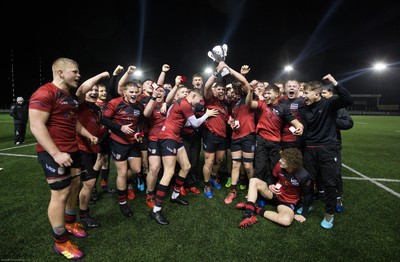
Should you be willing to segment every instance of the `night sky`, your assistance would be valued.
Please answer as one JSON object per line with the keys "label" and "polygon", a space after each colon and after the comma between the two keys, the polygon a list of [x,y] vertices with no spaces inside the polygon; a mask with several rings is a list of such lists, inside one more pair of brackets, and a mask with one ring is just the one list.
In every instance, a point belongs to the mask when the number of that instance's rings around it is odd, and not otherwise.
{"label": "night sky", "polygon": [[[301,1],[233,0],[137,1],[110,1],[103,5],[99,1],[55,2],[50,6],[35,2],[24,6],[17,1],[2,4],[3,15],[2,20],[3,33],[2,68],[3,94],[0,98],[0,108],[8,108],[14,96],[23,96],[27,99],[41,84],[52,81],[51,64],[56,58],[62,56],[72,58],[80,64],[82,81],[102,71],[112,71],[119,64],[126,68],[133,64],[145,72],[144,78],[157,78],[163,64],[168,63],[171,68],[166,80],[172,82],[177,74],[189,76],[197,72],[203,73],[205,66],[216,66],[206,54],[213,46],[226,43],[228,47],[227,64],[238,70],[242,64],[250,64],[251,70],[248,80],[257,79],[270,81],[284,80],[290,77],[303,81],[320,80],[325,74],[330,73],[354,94],[371,94],[382,93],[381,104],[399,104],[400,70],[400,3],[396,1],[357,1],[353,0],[341,1]],[[378,73],[370,69],[376,60],[386,62],[389,66],[386,71]],[[290,76],[282,71],[285,64],[291,64],[295,69]],[[10,70],[13,63],[14,76]]]}

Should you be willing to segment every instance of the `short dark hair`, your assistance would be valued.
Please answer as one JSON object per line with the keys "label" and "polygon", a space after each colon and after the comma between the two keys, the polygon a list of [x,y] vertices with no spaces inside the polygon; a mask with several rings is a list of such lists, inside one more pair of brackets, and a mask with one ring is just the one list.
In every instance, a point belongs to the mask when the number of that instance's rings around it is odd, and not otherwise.
{"label": "short dark hair", "polygon": [[134,81],[128,81],[126,82],[125,82],[123,86],[124,90],[127,90],[128,88],[128,87],[132,86],[140,89],[139,85]]}
{"label": "short dark hair", "polygon": [[319,81],[312,81],[310,82],[309,82],[305,85],[304,90],[305,91],[314,91],[318,93],[321,93],[322,91],[322,83]]}
{"label": "short dark hair", "polygon": [[195,73],[192,75],[192,79],[196,77],[198,77],[203,78],[201,74],[199,73]]}
{"label": "short dark hair", "polygon": [[268,84],[265,88],[265,90],[272,90],[276,93],[280,93],[280,89],[277,85],[273,84]]}
{"label": "short dark hair", "polygon": [[201,90],[194,88],[196,89],[191,89],[190,93],[194,93],[199,96],[202,97],[203,97],[203,95],[201,91]]}
{"label": "short dark hair", "polygon": [[323,85],[322,90],[327,90],[329,92],[333,92],[333,89],[329,86],[324,86]]}

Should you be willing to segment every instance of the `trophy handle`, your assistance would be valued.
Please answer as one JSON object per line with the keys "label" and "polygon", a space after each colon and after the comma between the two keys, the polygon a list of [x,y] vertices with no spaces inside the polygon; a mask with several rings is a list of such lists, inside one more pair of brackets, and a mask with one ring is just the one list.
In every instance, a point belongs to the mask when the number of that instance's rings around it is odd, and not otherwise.
{"label": "trophy handle", "polygon": [[224,57],[228,56],[227,55],[227,51],[228,47],[225,43],[224,45],[223,43],[222,48],[224,52]]}
{"label": "trophy handle", "polygon": [[208,55],[214,62],[215,60],[215,59],[211,51],[208,51]]}

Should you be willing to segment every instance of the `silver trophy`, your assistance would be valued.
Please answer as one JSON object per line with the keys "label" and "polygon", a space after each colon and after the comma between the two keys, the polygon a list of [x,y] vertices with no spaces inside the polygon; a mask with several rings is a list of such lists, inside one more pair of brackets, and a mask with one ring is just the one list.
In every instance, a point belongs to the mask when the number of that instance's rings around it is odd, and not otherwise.
{"label": "silver trophy", "polygon": [[[212,51],[210,51],[208,52],[208,56],[214,61],[220,63],[218,62],[225,61],[227,54],[227,50],[228,48],[226,44],[221,45],[223,46],[219,45],[213,47]],[[221,75],[222,77],[228,74],[229,74],[229,70],[227,68],[223,68],[222,72],[221,70]]]}

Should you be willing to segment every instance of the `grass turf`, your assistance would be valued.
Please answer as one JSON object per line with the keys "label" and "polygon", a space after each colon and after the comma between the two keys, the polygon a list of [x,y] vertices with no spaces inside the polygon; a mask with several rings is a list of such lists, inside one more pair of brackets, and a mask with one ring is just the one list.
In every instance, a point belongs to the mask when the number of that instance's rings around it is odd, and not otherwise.
{"label": "grass turf", "polygon": [[[89,236],[85,239],[70,238],[86,253],[86,261],[243,261],[396,261],[400,255],[400,224],[398,218],[400,207],[399,159],[400,155],[400,117],[366,116],[353,116],[355,123],[354,128],[343,132],[343,163],[359,172],[359,175],[343,167],[344,185],[343,197],[345,212],[335,215],[334,229],[326,230],[320,227],[319,223],[324,213],[324,205],[322,201],[314,202],[315,210],[309,216],[306,222],[301,224],[294,221],[290,227],[284,228],[258,216],[259,222],[247,229],[239,229],[238,225],[242,218],[242,212],[233,207],[240,201],[244,201],[246,191],[239,190],[239,195],[230,206],[222,203],[229,190],[223,186],[220,190],[213,189],[214,198],[208,199],[201,194],[196,196],[189,192],[186,198],[191,204],[186,207],[175,205],[166,200],[163,211],[171,223],[167,226],[161,226],[149,218],[149,210],[145,202],[145,194],[135,189],[136,199],[129,202],[134,212],[133,218],[123,217],[118,207],[116,195],[102,194],[98,202],[90,206],[92,215],[101,223],[101,227],[88,230]],[[49,189],[45,181],[42,170],[35,157],[34,140],[28,130],[27,144],[17,147],[13,146],[13,128],[11,116],[3,114],[0,118],[0,169],[0,218],[0,260],[57,261],[64,259],[52,251],[51,229],[47,217],[47,207],[49,199]],[[115,185],[116,172],[113,166],[110,176],[111,186]],[[395,181],[373,181],[359,178],[398,179]]]}

